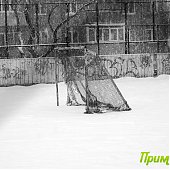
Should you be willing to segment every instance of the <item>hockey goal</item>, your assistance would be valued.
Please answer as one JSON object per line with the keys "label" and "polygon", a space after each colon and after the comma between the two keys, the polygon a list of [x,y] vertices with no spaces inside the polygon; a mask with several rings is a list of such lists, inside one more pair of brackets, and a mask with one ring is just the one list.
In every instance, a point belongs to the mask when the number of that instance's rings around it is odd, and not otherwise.
{"label": "hockey goal", "polygon": [[57,48],[57,55],[63,66],[64,78],[65,82],[67,85],[67,105],[86,105],[86,109],[85,113],[103,112],[108,110],[115,111],[126,111],[131,110],[129,106],[118,88],[115,83],[112,77],[109,73],[104,64],[103,60],[94,52],[89,50],[84,47],[64,47],[60,48]]}

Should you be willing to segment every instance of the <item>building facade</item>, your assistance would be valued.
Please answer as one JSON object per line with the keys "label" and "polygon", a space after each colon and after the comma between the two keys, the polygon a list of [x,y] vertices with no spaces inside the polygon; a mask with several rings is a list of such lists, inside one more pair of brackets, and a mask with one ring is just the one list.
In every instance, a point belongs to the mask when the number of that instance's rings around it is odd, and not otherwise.
{"label": "building facade", "polygon": [[[148,0],[143,1],[133,0],[128,1],[126,0],[98,0],[98,3],[87,0],[86,1],[80,0],[65,1],[57,0],[59,1],[51,0],[37,0],[27,6],[26,5],[27,0],[20,1],[20,3],[16,0],[0,0],[0,55],[4,58],[8,50],[10,57],[20,57],[21,52],[26,53],[26,57],[31,57],[34,53],[31,49],[24,51],[21,49],[14,47],[7,48],[2,46],[9,45],[19,45],[48,44],[57,43],[76,46],[83,45],[96,52],[98,51],[101,55],[123,54],[146,53],[168,53],[169,51],[168,43],[169,35],[169,9],[166,1]],[[39,56],[48,51],[49,47],[44,46],[41,48],[34,49]]]}
{"label": "building facade", "polygon": [[[70,32],[70,41],[73,43],[86,43],[87,47],[93,50],[97,51],[98,46],[102,55],[119,54],[150,53],[165,53],[169,52],[168,42],[169,36],[169,10],[167,7],[167,1],[159,1],[149,0],[141,1],[109,0],[101,0],[98,4],[98,10],[97,12],[95,4],[89,5],[86,11],[85,17],[80,21],[83,23],[79,23],[80,27],[72,26]],[[99,45],[97,45],[97,39],[99,39]],[[78,3],[77,6],[75,9],[78,9]]]}

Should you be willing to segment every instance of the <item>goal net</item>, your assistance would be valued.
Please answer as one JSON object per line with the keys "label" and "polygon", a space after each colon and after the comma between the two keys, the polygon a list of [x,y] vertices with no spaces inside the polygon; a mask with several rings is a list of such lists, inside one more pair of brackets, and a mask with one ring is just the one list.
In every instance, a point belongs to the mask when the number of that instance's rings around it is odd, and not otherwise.
{"label": "goal net", "polygon": [[86,113],[100,112],[104,110],[120,111],[124,111],[131,110],[112,78],[105,66],[103,60],[95,53],[84,48],[72,48],[66,47],[68,48],[64,48],[58,49],[58,56],[63,66],[64,70],[64,79],[67,85],[68,96],[67,97],[67,105],[86,105]]}

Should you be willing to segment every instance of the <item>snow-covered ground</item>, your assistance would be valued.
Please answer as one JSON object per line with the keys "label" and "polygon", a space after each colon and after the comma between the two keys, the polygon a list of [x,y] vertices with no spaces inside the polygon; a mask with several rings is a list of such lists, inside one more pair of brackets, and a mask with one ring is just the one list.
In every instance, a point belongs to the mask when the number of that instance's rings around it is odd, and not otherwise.
{"label": "snow-covered ground", "polygon": [[150,151],[152,155],[168,155],[169,147],[169,100],[168,96],[169,90],[169,77],[164,75],[156,78],[145,78],[141,79],[131,78],[122,78],[115,81],[133,111],[125,112],[113,112],[101,114],[97,114],[89,115],[83,114],[84,110],[84,106],[65,106],[66,100],[66,88],[64,84],[60,82],[60,106],[56,107],[56,100],[55,85],[36,85],[28,87],[16,87],[0,88],[0,168],[69,168],[73,169],[80,168],[102,169],[112,168],[110,169],[118,168],[169,168],[163,164],[150,164],[148,167],[144,164],[139,163],[140,157],[140,153],[146,151]]}

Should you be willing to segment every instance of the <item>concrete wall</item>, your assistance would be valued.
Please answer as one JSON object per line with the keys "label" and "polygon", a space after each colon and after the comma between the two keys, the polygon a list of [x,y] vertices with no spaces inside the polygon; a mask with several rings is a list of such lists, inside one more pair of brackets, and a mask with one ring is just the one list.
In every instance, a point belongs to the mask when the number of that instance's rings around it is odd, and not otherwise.
{"label": "concrete wall", "polygon": [[[0,59],[0,86],[24,85],[29,85],[47,83],[55,83],[55,74],[57,69],[59,80],[60,82],[63,81],[63,68],[60,63],[57,68],[55,65],[55,58],[43,58],[39,59],[31,58],[23,59]],[[104,64],[113,78],[128,77],[134,77],[138,78],[145,77],[153,77],[154,75],[169,74],[170,76],[170,54],[131,54],[127,55],[123,54],[117,55],[109,55],[101,56]]]}

